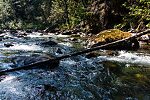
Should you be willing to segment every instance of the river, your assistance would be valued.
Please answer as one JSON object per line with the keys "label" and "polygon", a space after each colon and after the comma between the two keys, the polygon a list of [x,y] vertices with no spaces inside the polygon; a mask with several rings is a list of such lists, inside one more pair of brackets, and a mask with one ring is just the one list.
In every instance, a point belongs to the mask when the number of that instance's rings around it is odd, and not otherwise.
{"label": "river", "polygon": [[[45,64],[41,68],[37,68],[28,70],[22,70],[5,74],[0,76],[0,100],[63,100],[150,100],[150,55],[149,51],[144,50],[132,51],[118,51],[102,50],[97,51],[98,55],[94,57],[87,57],[87,54],[85,54],[69,58],[64,59],[60,61],[59,66],[53,69],[48,69]],[[24,35],[25,31],[19,31],[22,36],[16,34],[9,31],[6,31],[0,35],[0,70],[9,69],[22,66],[31,62],[45,59],[48,55],[52,55],[58,57],[70,53],[76,52],[82,50],[86,44],[85,39],[82,40],[81,38],[64,35],[57,35],[50,33],[45,35],[45,34],[38,32],[28,33]],[[35,57],[42,57],[43,57],[38,59]]]}

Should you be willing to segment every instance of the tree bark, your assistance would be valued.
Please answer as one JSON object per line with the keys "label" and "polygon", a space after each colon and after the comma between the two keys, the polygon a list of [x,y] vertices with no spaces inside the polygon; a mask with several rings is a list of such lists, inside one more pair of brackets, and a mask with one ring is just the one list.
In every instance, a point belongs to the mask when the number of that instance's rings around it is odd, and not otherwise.
{"label": "tree bark", "polygon": [[70,24],[69,19],[69,14],[68,9],[67,0],[64,0],[64,12],[67,25],[68,24]]}

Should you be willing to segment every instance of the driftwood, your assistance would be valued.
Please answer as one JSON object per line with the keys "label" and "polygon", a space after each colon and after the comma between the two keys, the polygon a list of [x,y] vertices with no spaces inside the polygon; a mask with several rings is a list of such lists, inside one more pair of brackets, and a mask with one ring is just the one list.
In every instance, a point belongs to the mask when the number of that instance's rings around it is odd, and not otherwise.
{"label": "driftwood", "polygon": [[60,57],[44,60],[46,61],[41,61],[34,63],[32,63],[28,65],[16,68],[4,70],[0,72],[0,75],[2,75],[8,72],[12,72],[22,70],[27,70],[37,66],[48,65],[50,65],[50,69],[54,68],[54,65],[56,68],[56,65],[59,65],[59,61],[62,59],[68,58],[74,56],[80,55],[86,53],[87,53],[101,49],[111,46],[117,44],[127,41],[134,39],[146,34],[150,33],[150,29],[147,30],[139,33],[138,34],[124,39],[116,41],[103,45],[88,49],[78,52],[70,54],[68,54]]}

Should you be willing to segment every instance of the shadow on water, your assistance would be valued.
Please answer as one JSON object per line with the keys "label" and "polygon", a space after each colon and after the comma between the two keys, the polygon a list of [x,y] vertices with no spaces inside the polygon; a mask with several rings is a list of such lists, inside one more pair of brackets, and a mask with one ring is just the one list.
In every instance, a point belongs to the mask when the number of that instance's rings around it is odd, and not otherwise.
{"label": "shadow on water", "polygon": [[[24,70],[6,74],[7,75],[0,76],[0,99],[5,100],[58,100],[120,100],[149,100],[150,98],[150,65],[150,57],[149,53],[137,52],[133,52],[117,51],[119,53],[116,55],[110,55],[109,51],[100,51],[101,53],[97,56],[88,58],[84,55],[69,58],[61,60],[59,66],[53,70],[41,69]],[[43,35],[34,34],[30,34],[25,37],[19,38],[7,39],[3,39],[3,41],[0,41],[1,48],[0,49],[0,70],[7,69],[18,66],[23,65],[30,62],[30,58],[39,57],[44,55],[49,55],[60,56],[68,53],[77,51],[83,49],[84,43],[79,37],[71,42],[70,41],[69,37],[60,37],[52,35]],[[5,42],[15,44],[11,47],[6,47],[3,45]],[[52,41],[54,40],[59,44],[55,45],[45,45],[45,43],[51,44],[50,39]],[[45,56],[41,59],[45,59]],[[56,38],[51,38],[51,36],[54,37]],[[44,68],[46,65],[43,65]]]}

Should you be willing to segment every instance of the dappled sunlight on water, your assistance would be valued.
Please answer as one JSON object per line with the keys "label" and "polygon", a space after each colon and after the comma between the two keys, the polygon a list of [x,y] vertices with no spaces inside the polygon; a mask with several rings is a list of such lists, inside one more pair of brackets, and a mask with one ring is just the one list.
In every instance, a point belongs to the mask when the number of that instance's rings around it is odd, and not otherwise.
{"label": "dappled sunlight on water", "polygon": [[31,51],[38,51],[43,50],[40,46],[36,45],[21,45],[17,44],[13,46],[8,48],[7,47],[1,48],[0,49],[3,50],[18,50]]}
{"label": "dappled sunlight on water", "polygon": [[127,63],[140,64],[149,65],[150,67],[150,56],[145,54],[131,53],[133,52],[120,51],[118,56],[111,56],[113,57],[109,56],[105,56],[101,57],[101,56],[98,58],[103,58],[107,60],[114,61],[122,62]]}
{"label": "dappled sunlight on water", "polygon": [[8,82],[8,81],[13,79],[17,77],[14,76],[6,76],[5,79],[4,79],[0,82]]}
{"label": "dappled sunlight on water", "polygon": [[[145,53],[139,53],[134,51],[130,52],[122,51],[117,51],[119,55],[101,55],[94,57],[88,58],[84,55],[77,56],[61,60],[59,65],[57,68],[51,69],[46,68],[45,69],[46,65],[41,65],[42,69],[23,70],[11,73],[7,73],[6,75],[2,75],[0,79],[0,99],[5,100],[133,100],[138,100],[138,98],[148,98],[149,90],[150,75],[149,74],[150,70],[148,69],[150,66],[150,58],[149,54]],[[41,42],[51,40],[51,38],[47,38],[49,35],[42,36],[41,33],[35,33],[26,36],[29,38],[24,37],[19,40],[15,38],[15,40],[10,41],[15,41],[15,45],[11,47],[4,47],[2,42],[0,42],[1,45],[0,50],[0,70],[13,68],[20,65],[24,65],[25,61],[31,61],[26,59],[31,58],[38,57],[41,55],[47,54],[48,55],[60,56],[80,50],[79,45],[81,41],[76,45],[77,49],[74,47],[74,43],[65,41],[66,42],[59,41],[61,38],[65,39],[65,36],[56,36],[53,38],[57,39],[58,37],[58,45],[54,46],[49,46],[45,47],[40,44]],[[101,50],[97,52],[106,52]],[[14,57],[17,59],[10,59]],[[136,96],[140,94],[140,97]],[[9,39],[6,41],[9,42]]]}

